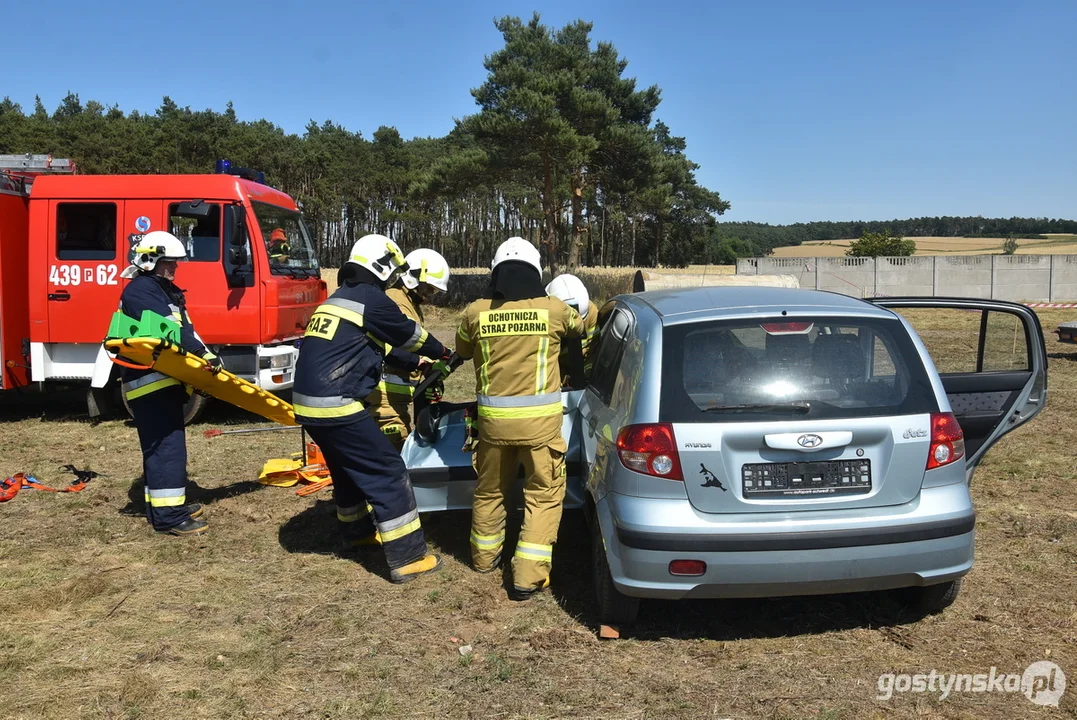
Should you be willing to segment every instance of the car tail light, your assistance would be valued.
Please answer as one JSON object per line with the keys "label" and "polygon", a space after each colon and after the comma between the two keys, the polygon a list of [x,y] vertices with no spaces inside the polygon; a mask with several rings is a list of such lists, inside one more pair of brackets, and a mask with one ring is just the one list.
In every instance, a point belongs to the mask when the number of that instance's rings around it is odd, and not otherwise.
{"label": "car tail light", "polygon": [[700,576],[706,573],[706,563],[699,560],[692,560],[682,559],[669,562],[669,574],[677,576]]}
{"label": "car tail light", "polygon": [[621,428],[617,440],[618,455],[623,465],[630,470],[665,479],[684,481],[672,425],[667,423],[632,425]]}
{"label": "car tail light", "polygon": [[951,413],[931,413],[931,439],[926,468],[928,470],[944,466],[961,459],[965,453],[965,445],[963,437],[963,432],[955,416]]}
{"label": "car tail light", "polygon": [[788,321],[786,322],[776,322],[764,323],[759,326],[771,335],[800,334],[806,334],[810,332],[814,326],[814,322],[809,322]]}

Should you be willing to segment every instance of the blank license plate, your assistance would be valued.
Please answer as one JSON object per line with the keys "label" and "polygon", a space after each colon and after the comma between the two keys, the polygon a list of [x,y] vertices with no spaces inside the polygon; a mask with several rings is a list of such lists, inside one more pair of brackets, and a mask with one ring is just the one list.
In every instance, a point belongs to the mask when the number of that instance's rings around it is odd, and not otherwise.
{"label": "blank license plate", "polygon": [[870,492],[872,485],[870,460],[851,460],[747,464],[742,467],[742,489],[745,497],[784,497],[861,494]]}

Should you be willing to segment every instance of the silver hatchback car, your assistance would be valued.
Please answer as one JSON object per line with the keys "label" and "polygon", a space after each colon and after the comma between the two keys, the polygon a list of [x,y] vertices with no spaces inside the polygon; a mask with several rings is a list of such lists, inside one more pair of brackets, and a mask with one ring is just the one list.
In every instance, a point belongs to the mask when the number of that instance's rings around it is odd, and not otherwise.
{"label": "silver hatchback car", "polygon": [[[585,507],[592,524],[592,569],[600,622],[614,624],[632,623],[642,598],[762,597],[910,588],[922,611],[936,611],[951,603],[973,562],[975,514],[968,488],[974,468],[993,443],[1041,411],[1046,401],[1046,351],[1036,314],[1025,306],[987,299],[893,298],[871,302],[820,291],[743,287],[667,291],[618,296],[602,307],[593,373],[586,388],[562,393],[570,485],[567,504]],[[403,450],[422,511],[470,507],[475,476],[468,456],[459,450],[463,437],[461,412],[446,406],[440,416],[427,417]],[[897,309],[958,311],[980,325],[978,348],[955,348],[974,356],[976,366],[941,375],[918,334]],[[999,360],[994,337],[1003,332],[1007,357]]]}

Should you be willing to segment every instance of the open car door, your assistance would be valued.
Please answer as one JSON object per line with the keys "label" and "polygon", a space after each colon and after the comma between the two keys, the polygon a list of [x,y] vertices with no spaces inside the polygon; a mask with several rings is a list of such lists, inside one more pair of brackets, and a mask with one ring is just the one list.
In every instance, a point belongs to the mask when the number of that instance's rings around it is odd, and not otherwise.
{"label": "open car door", "polygon": [[938,371],[952,410],[963,430],[966,444],[966,478],[970,481],[975,468],[988,450],[1004,435],[1028,421],[1045,407],[1047,395],[1047,358],[1043,332],[1036,312],[1023,305],[1002,301],[968,298],[899,297],[871,299],[874,304],[893,310],[903,316],[923,341]]}

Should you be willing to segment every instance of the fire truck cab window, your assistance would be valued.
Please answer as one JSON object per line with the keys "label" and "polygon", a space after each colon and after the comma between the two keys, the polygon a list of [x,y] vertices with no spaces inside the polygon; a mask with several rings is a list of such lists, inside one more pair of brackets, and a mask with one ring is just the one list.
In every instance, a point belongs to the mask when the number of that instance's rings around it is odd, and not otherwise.
{"label": "fire truck cab window", "polygon": [[56,248],[57,258],[61,260],[115,260],[116,254],[117,207],[114,203],[59,203],[57,207],[56,224]]}
{"label": "fire truck cab window", "polygon": [[310,233],[300,213],[296,211],[261,202],[254,202],[253,207],[265,245],[269,261],[270,271],[275,274],[286,274],[295,277],[317,277],[319,267]]}
{"label": "fire truck cab window", "polygon": [[179,207],[177,203],[169,206],[170,232],[183,242],[187,250],[188,259],[193,262],[219,262],[221,255],[221,205],[210,205],[210,212],[204,217],[194,218],[174,216]]}

